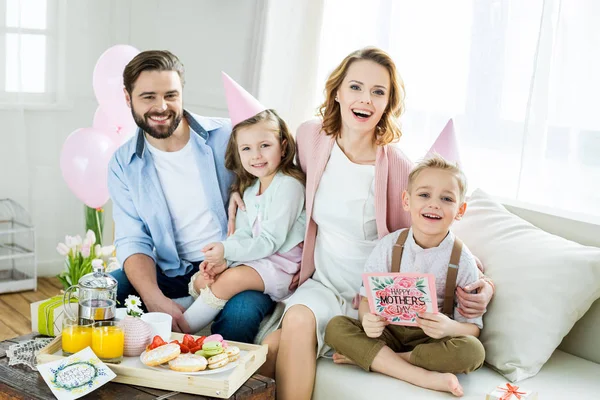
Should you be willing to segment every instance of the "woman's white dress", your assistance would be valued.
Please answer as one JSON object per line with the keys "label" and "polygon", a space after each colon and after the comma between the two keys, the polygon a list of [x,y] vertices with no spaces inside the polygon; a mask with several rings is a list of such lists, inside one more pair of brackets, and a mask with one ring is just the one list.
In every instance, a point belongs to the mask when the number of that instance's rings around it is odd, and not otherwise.
{"label": "woman's white dress", "polygon": [[357,319],[358,313],[352,306],[352,300],[361,287],[363,270],[367,258],[374,247],[377,235],[374,200],[374,166],[356,164],[350,161],[335,142],[330,158],[320,181],[315,197],[312,216],[318,227],[314,254],[315,272],[312,277],[302,284],[291,297],[285,300],[285,312],[294,305],[300,304],[310,308],[316,317],[318,346],[317,357],[322,356],[331,349],[324,343],[325,328],[330,319],[337,315],[346,315]]}

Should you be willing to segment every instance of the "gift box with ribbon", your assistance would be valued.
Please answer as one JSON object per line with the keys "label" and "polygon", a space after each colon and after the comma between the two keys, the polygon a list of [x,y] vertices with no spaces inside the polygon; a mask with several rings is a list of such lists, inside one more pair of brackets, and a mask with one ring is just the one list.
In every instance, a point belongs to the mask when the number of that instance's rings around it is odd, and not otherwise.
{"label": "gift box with ribbon", "polygon": [[[62,321],[65,316],[63,298],[62,294],[45,300],[35,302],[30,305],[32,327],[32,331],[49,336],[57,336],[62,331]],[[70,310],[72,315],[77,315],[77,307],[76,305],[77,299],[71,298]]]}
{"label": "gift box with ribbon", "polygon": [[532,391],[523,389],[507,382],[504,386],[498,386],[494,391],[486,395],[486,400],[537,400],[538,396],[537,392]]}

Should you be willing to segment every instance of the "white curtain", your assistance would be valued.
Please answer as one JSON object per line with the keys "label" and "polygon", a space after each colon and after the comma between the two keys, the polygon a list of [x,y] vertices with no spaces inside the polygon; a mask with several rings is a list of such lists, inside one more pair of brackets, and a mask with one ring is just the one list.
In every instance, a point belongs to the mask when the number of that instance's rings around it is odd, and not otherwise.
{"label": "white curtain", "polygon": [[257,98],[267,107],[276,109],[294,133],[300,123],[315,116],[316,108],[314,91],[318,68],[319,40],[321,31],[324,5],[324,0],[305,0],[301,1],[283,0],[268,0],[267,5],[267,21],[264,33]]}
{"label": "white curtain", "polygon": [[389,0],[325,0],[317,76],[313,92],[315,106],[322,100],[321,92],[327,75],[348,52],[367,45],[382,47],[392,55],[405,82],[407,111],[402,119],[404,135],[398,145],[414,160],[422,158],[450,116],[454,118],[463,162],[471,188],[480,187],[498,197],[536,205],[556,212],[567,211],[569,215],[600,221],[600,46],[600,2],[593,0],[454,0],[395,1]]}

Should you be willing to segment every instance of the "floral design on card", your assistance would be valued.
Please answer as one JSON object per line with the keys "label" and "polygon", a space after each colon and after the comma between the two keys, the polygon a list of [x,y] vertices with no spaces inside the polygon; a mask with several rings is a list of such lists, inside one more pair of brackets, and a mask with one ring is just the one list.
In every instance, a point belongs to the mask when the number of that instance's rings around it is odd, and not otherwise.
{"label": "floral design on card", "polygon": [[393,325],[417,326],[416,321],[417,313],[427,312],[438,313],[437,299],[435,287],[435,277],[431,274],[405,273],[371,273],[363,275],[363,281],[367,296],[371,313],[383,316]]}
{"label": "floral design on card", "polygon": [[97,357],[89,347],[69,357],[45,364],[38,365],[38,369],[44,379],[58,400],[76,399],[89,393],[113,379],[116,375]]}

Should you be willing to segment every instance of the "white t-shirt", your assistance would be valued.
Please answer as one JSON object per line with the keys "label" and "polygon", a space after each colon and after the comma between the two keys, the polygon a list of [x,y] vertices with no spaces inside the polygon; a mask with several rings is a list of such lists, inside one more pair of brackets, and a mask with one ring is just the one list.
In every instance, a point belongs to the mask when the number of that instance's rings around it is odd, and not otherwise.
{"label": "white t-shirt", "polygon": [[[191,139],[181,150],[174,152],[165,152],[154,147],[146,140],[147,148],[152,155],[153,159],[171,217],[177,250],[180,258],[191,262],[203,260],[205,255],[200,250],[207,244],[221,240],[221,231],[217,219],[209,209],[200,174],[200,170],[195,159]],[[189,134],[195,134],[192,130]]]}

